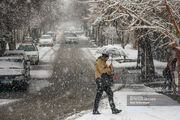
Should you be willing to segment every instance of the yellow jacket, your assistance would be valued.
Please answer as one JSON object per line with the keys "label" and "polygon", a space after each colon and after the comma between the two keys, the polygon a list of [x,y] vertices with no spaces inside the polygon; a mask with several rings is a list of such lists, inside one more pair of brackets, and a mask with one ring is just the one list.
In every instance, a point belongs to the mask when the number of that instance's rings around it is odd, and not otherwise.
{"label": "yellow jacket", "polygon": [[111,70],[110,69],[107,65],[105,60],[101,57],[100,57],[96,60],[95,64],[96,68],[95,75],[95,79],[97,79],[101,74],[106,73],[110,75],[111,74]]}

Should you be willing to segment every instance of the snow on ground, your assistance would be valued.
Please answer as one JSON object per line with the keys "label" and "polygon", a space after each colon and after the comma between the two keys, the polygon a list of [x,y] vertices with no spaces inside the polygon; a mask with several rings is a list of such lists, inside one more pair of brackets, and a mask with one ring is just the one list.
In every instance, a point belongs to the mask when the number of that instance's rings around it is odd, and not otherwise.
{"label": "snow on ground", "polygon": [[30,87],[29,92],[31,93],[35,93],[39,91],[43,88],[53,85],[53,83],[49,83],[49,81],[47,80],[37,80],[39,81],[34,80],[33,82],[32,80],[32,84],[31,82],[29,89]]}
{"label": "snow on ground", "polygon": [[31,70],[30,72],[31,78],[40,78],[38,79],[43,78],[47,78],[51,77],[52,73],[52,71],[50,70]]}
{"label": "snow on ground", "polygon": [[40,61],[46,62],[50,62],[54,59],[55,55],[55,52],[59,49],[59,45],[55,45],[54,47],[38,47],[39,51],[39,55]]}
{"label": "snow on ground", "polygon": [[[145,87],[143,87],[139,89],[136,88],[136,89],[125,88],[121,90],[114,93],[114,100],[117,108],[121,109],[123,111],[119,114],[115,115],[114,116],[111,112],[108,101],[108,98],[101,100],[99,110],[101,113],[101,115],[94,115],[92,114],[92,110],[83,111],[67,118],[66,120],[179,120],[180,116],[179,111],[180,113],[180,106],[128,106],[127,103],[127,95],[158,95],[158,93],[156,93],[150,88],[148,88],[144,86]],[[167,96],[163,96],[166,97],[168,100],[168,97]]]}

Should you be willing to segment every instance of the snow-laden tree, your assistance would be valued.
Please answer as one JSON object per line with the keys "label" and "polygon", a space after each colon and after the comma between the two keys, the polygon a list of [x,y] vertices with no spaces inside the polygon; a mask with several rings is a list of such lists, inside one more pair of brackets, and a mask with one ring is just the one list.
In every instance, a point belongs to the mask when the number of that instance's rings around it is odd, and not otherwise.
{"label": "snow-laden tree", "polygon": [[104,27],[103,30],[102,35],[105,36],[105,41],[106,39],[105,43],[106,42],[105,44],[114,44],[115,38],[116,40],[118,36],[117,36],[116,32],[116,28],[112,26],[106,26],[108,27]]}
{"label": "snow-laden tree", "polygon": [[[153,62],[151,48],[152,42],[156,43],[157,48],[158,47],[164,48],[166,49],[168,45],[175,43],[179,46],[180,38],[179,26],[180,22],[180,1],[176,0],[94,0],[91,4],[92,6],[90,10],[91,12],[90,17],[93,22],[92,23],[92,24],[101,25],[105,24],[106,22],[116,26],[118,32],[119,31],[126,30],[130,31],[134,31],[135,36],[135,40],[138,41],[139,45],[139,52],[141,57],[141,65],[144,77],[150,77],[152,78],[150,73],[154,73]],[[93,4],[97,4],[95,5],[93,7]],[[144,56],[149,56],[147,57]]]}
{"label": "snow-laden tree", "polygon": [[171,21],[166,8],[167,4],[171,9],[175,19],[176,23],[179,23],[179,8],[179,2],[174,1],[158,0],[94,0],[94,2],[92,2],[92,7],[90,8],[91,14],[90,13],[90,18],[94,21],[93,24],[103,24],[107,22],[111,23],[118,22],[119,26],[119,28],[129,30],[143,29],[147,29],[153,31],[157,31],[169,39],[172,40],[178,41],[177,37],[172,31],[174,27]]}

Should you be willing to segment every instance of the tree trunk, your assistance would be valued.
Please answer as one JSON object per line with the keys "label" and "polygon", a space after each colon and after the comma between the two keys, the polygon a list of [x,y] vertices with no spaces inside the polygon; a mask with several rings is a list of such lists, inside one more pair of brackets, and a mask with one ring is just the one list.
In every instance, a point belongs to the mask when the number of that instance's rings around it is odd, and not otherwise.
{"label": "tree trunk", "polygon": [[139,45],[140,49],[139,47],[140,51],[139,49],[140,53],[139,53],[141,56],[141,78],[143,82],[146,82],[153,81],[153,80],[155,76],[154,64],[153,59],[151,48],[151,44],[148,36],[146,36],[142,38],[139,42],[140,42]]}
{"label": "tree trunk", "polygon": [[135,67],[140,68],[141,66],[141,52],[142,54],[141,48],[142,50],[139,39],[138,42],[138,49],[137,62],[137,66]]}
{"label": "tree trunk", "polygon": [[149,81],[153,81],[155,76],[154,64],[153,59],[151,47],[151,44],[148,36],[146,36],[146,41],[144,42],[146,42],[145,46],[146,50],[145,52],[146,56],[145,58],[146,72],[146,80]]}

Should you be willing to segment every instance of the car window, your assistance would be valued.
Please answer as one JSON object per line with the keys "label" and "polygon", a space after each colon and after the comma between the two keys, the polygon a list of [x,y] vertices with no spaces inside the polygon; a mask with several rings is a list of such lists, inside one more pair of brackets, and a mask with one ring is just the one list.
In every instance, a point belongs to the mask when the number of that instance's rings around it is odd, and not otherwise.
{"label": "car window", "polygon": [[31,51],[36,51],[35,47],[32,45],[20,45],[18,49],[18,50]]}
{"label": "car window", "polygon": [[67,33],[66,32],[65,37],[77,37],[77,35],[72,33]]}
{"label": "car window", "polygon": [[51,39],[51,36],[42,36],[41,39]]}
{"label": "car window", "polygon": [[53,37],[56,35],[53,33],[46,33],[49,35]]}

